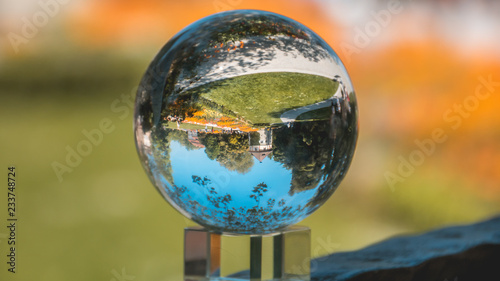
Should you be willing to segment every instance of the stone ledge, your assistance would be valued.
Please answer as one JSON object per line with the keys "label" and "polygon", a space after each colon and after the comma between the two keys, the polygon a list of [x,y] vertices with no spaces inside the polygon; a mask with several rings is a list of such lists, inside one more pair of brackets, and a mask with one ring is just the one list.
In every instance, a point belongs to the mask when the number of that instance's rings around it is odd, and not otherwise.
{"label": "stone ledge", "polygon": [[483,281],[488,280],[500,281],[500,216],[486,221],[469,225],[449,227],[414,236],[394,237],[357,251],[336,253],[313,261],[313,271],[311,275],[313,281],[334,280],[341,281],[345,280],[354,281],[368,280],[373,281],[381,280],[386,281],[395,280],[399,281],[412,280],[460,281],[469,280]]}

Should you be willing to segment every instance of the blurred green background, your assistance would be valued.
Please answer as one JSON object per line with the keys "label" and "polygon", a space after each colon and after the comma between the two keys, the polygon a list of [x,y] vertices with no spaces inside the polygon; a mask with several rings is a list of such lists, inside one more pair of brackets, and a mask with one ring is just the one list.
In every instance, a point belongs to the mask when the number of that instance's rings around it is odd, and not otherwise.
{"label": "blurred green background", "polygon": [[[13,44],[13,33],[22,36],[26,18],[29,22],[43,9],[37,1],[20,2],[9,1],[1,3],[0,44],[0,163],[5,183],[9,166],[15,166],[17,174],[17,274],[7,273],[7,185],[0,192],[0,280],[118,280],[125,273],[129,280],[182,280],[183,227],[194,225],[171,208],[151,185],[139,162],[133,139],[131,104],[139,81],[150,61],[165,42],[184,26],[197,19],[222,10],[248,8],[268,10],[291,17],[310,27],[329,42],[346,64],[356,90],[360,109],[360,136],[355,157],[347,177],[329,201],[315,213],[301,223],[312,228],[312,255],[319,256],[340,251],[354,250],[395,235],[421,232],[449,225],[475,222],[500,213],[500,115],[500,86],[494,86],[490,96],[458,121],[451,122],[445,116],[450,109],[449,118],[459,116],[453,109],[474,95],[480,77],[500,82],[500,43],[494,32],[500,25],[495,15],[500,9],[494,1],[461,2],[427,1],[403,5],[399,13],[389,13],[388,25],[379,22],[380,30],[358,35],[388,7],[387,1],[363,1],[352,5],[347,1],[236,1],[119,1],[115,0],[67,1],[25,43]],[[98,129],[103,119],[109,119],[113,128],[80,162],[59,178],[53,168],[55,161],[65,165],[69,149],[75,149],[86,138],[82,132]],[[437,128],[442,128],[448,138],[406,176],[397,173],[402,159],[407,160],[418,148],[415,142],[430,138]],[[388,181],[388,172],[401,177],[395,185]]]}

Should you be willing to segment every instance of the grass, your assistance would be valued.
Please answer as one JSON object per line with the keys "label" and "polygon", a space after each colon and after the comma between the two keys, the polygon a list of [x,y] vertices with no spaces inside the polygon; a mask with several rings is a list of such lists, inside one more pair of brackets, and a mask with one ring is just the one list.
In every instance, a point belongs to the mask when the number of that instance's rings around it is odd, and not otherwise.
{"label": "grass", "polygon": [[[201,130],[205,129],[205,126],[195,124],[185,123],[180,123],[179,129],[194,130]],[[178,129],[176,122],[170,122],[166,123],[166,128],[174,129]],[[209,125],[208,128],[211,128]]]}
{"label": "grass", "polygon": [[297,120],[324,120],[330,118],[330,117],[332,113],[332,109],[329,105],[328,107],[326,107],[310,111],[299,115],[296,119]]}
{"label": "grass", "polygon": [[253,124],[264,124],[281,123],[280,117],[283,112],[296,108],[322,101],[331,97],[337,91],[338,83],[328,78],[314,75],[286,72],[275,72],[273,73],[263,73],[240,76],[210,83],[191,90],[192,91],[201,91],[202,97],[223,106],[228,109],[238,114],[247,121]]}

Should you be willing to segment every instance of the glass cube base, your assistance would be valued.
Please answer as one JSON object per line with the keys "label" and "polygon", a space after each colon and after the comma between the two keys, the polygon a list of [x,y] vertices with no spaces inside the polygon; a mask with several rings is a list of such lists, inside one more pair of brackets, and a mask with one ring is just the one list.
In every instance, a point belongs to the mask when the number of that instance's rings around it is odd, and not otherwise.
{"label": "glass cube base", "polygon": [[185,229],[184,267],[184,281],[243,280],[310,280],[310,229],[302,226],[292,226],[280,232],[263,235],[239,235],[225,234],[211,232],[201,227],[191,227]]}

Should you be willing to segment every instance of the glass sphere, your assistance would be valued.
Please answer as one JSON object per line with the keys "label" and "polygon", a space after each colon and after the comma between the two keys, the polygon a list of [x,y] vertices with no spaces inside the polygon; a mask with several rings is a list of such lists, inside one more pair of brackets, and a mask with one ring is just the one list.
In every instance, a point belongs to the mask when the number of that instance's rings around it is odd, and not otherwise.
{"label": "glass sphere", "polygon": [[356,98],[348,75],[340,59],[327,43],[307,27],[291,19],[274,13],[252,10],[237,10],[217,14],[201,19],[182,30],[163,47],[148,68],[139,86],[135,105],[134,126],[136,143],[140,158],[149,178],[166,200],[182,214],[212,231],[247,234],[262,234],[276,232],[303,219],[320,207],[333,193],[345,175],[354,153],[358,131]]}

